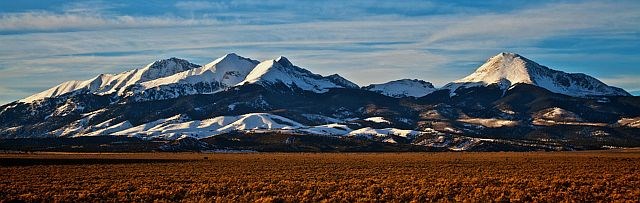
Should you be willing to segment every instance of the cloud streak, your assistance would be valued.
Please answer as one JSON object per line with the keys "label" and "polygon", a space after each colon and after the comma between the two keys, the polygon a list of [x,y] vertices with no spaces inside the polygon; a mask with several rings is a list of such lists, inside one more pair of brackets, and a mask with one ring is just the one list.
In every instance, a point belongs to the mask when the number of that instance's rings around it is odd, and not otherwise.
{"label": "cloud streak", "polygon": [[80,30],[95,30],[110,29],[133,28],[163,27],[176,26],[189,26],[212,25],[219,24],[215,19],[188,19],[176,17],[139,17],[126,15],[114,16],[105,16],[99,13],[64,13],[60,14],[56,13],[40,11],[31,12],[0,14],[0,32],[17,32],[40,31],[57,31]]}
{"label": "cloud streak", "polygon": [[440,42],[457,41],[461,39],[468,40],[489,40],[493,41],[522,40],[537,40],[554,35],[569,35],[583,31],[587,34],[595,34],[604,35],[631,29],[640,27],[640,13],[636,11],[640,9],[640,4],[618,4],[595,2],[585,2],[587,3],[568,4],[564,3],[558,4],[550,4],[536,8],[514,11],[507,13],[493,13],[484,15],[470,16],[450,21],[450,25],[428,37],[425,41],[426,45]]}

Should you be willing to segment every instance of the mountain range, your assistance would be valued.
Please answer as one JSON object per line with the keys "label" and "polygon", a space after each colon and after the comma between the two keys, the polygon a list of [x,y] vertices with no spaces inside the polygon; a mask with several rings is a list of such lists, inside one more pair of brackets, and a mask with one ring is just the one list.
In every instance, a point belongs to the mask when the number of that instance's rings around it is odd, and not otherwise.
{"label": "mountain range", "polygon": [[[439,88],[426,81],[415,79],[404,79],[361,87],[337,74],[322,76],[295,65],[284,56],[262,62],[230,53],[202,66],[177,58],[159,60],[141,68],[117,74],[103,74],[84,81],[68,81],[44,91],[0,107],[0,150],[69,150],[82,148],[102,151],[117,150],[122,143],[138,143],[126,145],[128,150],[237,150],[284,151],[508,151],[596,149],[640,146],[640,98],[632,96],[623,89],[610,86],[588,75],[554,70],[514,53],[501,53],[490,58],[473,73]],[[82,145],[76,140],[90,140]]]}

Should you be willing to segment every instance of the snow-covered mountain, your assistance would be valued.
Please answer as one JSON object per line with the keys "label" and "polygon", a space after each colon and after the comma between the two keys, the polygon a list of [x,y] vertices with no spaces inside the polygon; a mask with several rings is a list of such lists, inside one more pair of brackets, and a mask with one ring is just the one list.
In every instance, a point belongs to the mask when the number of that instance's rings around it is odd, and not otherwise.
{"label": "snow-covered mountain", "polygon": [[224,90],[234,86],[253,83],[264,85],[284,84],[290,87],[295,87],[305,90],[317,92],[324,92],[331,88],[359,88],[359,86],[336,74],[324,77],[294,65],[286,58],[282,56],[274,60],[267,60],[262,62],[239,56],[233,52],[202,66],[190,63],[185,60],[174,58],[156,61],[142,68],[129,71],[114,75],[110,74],[102,74],[94,78],[84,81],[68,81],[45,91],[23,99],[19,102],[29,103],[46,98],[55,97],[69,93],[78,93],[102,95],[112,94],[134,99],[136,101],[161,100],[196,94],[210,94]]}
{"label": "snow-covered mountain", "polygon": [[285,57],[281,56],[274,60],[270,60],[264,61],[256,66],[248,75],[245,80],[239,83],[238,85],[250,84],[271,85],[283,84],[291,88],[298,88],[319,93],[325,92],[332,88],[357,88],[357,85],[337,75],[333,75],[325,77],[311,72],[307,70],[294,65]]}
{"label": "snow-covered mountain", "polygon": [[[290,149],[345,150],[349,149],[376,150],[380,147],[425,147],[440,150],[501,150],[562,149],[565,144],[571,149],[578,143],[586,148],[597,148],[603,146],[640,146],[638,118],[640,118],[640,97],[628,97],[625,91],[605,84],[584,74],[571,74],[549,69],[516,54],[503,53],[491,58],[473,74],[446,86],[451,92],[434,88],[432,84],[421,80],[406,79],[361,87],[336,74],[327,76],[318,75],[294,65],[285,56],[260,62],[231,53],[202,66],[174,58],[157,61],[142,68],[114,75],[104,74],[86,81],[70,81],[20,101],[0,106],[0,138],[86,137],[114,136],[118,139],[129,137],[190,141],[199,146],[206,140],[211,147],[246,145],[249,150],[273,150],[273,144],[283,147],[297,146],[301,143],[313,143],[311,148],[295,147]],[[620,97],[590,97],[590,95],[623,95]],[[360,144],[379,143],[365,146]],[[467,89],[459,87],[480,87]]]}
{"label": "snow-covered mountain", "polygon": [[56,97],[62,95],[73,92],[76,93],[88,93],[101,95],[105,95],[114,93],[121,94],[129,87],[133,85],[149,81],[164,77],[170,76],[177,73],[201,67],[199,65],[193,64],[185,60],[176,58],[172,58],[168,59],[160,60],[149,64],[142,68],[132,70],[117,74],[101,74],[98,76],[88,80],[82,81],[68,81],[44,91],[33,95],[18,101],[28,103],[46,98]]}
{"label": "snow-covered mountain", "polygon": [[472,74],[461,79],[445,85],[442,89],[450,89],[452,93],[457,89],[463,87],[465,88],[477,86],[484,86],[494,84],[499,85],[502,89],[506,89],[516,84],[520,83],[533,85],[544,88],[552,92],[578,97],[593,96],[631,96],[629,93],[620,88],[609,86],[598,80],[590,76],[579,73],[567,73],[548,68],[515,53],[501,53],[490,58]]}
{"label": "snow-covered mountain", "polygon": [[248,58],[241,57],[234,53],[230,53],[211,62],[201,67],[192,69],[174,74],[169,76],[141,83],[134,86],[128,96],[133,96],[140,100],[158,100],[162,99],[175,98],[180,96],[198,94],[209,94],[220,91],[233,86],[244,80],[249,73],[259,62]]}
{"label": "snow-covered mountain", "polygon": [[172,84],[187,84],[210,83],[218,83],[222,86],[230,87],[242,81],[246,76],[259,62],[251,59],[238,56],[234,53],[230,53],[213,61],[201,67],[182,72],[166,77],[141,83],[140,85],[146,89]]}
{"label": "snow-covered mountain", "polygon": [[422,80],[414,79],[402,79],[380,84],[372,84],[362,88],[370,91],[377,92],[389,96],[398,98],[407,97],[421,97],[431,93],[437,90],[431,83]]}

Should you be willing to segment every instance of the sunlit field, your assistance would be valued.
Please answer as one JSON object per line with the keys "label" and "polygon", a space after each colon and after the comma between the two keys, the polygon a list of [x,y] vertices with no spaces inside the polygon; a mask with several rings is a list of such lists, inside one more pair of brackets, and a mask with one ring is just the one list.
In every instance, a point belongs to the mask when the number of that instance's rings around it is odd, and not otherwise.
{"label": "sunlit field", "polygon": [[322,202],[375,202],[475,201],[550,202],[575,201],[640,202],[640,151],[635,150],[619,151],[569,152],[489,153],[260,153],[236,154],[176,153],[95,154],[64,154],[60,153],[18,154],[0,154],[0,198],[3,202],[17,200],[31,202],[54,201],[86,202],[107,201],[176,201],[199,202]]}

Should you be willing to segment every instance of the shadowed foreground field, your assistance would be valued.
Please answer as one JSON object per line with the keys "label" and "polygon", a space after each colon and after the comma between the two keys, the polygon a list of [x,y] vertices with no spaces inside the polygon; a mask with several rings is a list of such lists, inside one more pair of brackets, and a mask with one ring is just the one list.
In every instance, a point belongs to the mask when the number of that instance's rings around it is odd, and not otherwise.
{"label": "shadowed foreground field", "polygon": [[99,200],[116,201],[179,201],[221,202],[253,201],[268,202],[331,201],[391,201],[395,202],[418,201],[511,201],[519,202],[542,201],[548,202],[571,201],[621,201],[640,202],[640,150],[627,151],[500,153],[357,153],[302,154],[270,153],[240,154],[156,153],[116,154],[0,154],[0,197],[1,201],[22,200],[29,202],[53,201],[94,202]]}

